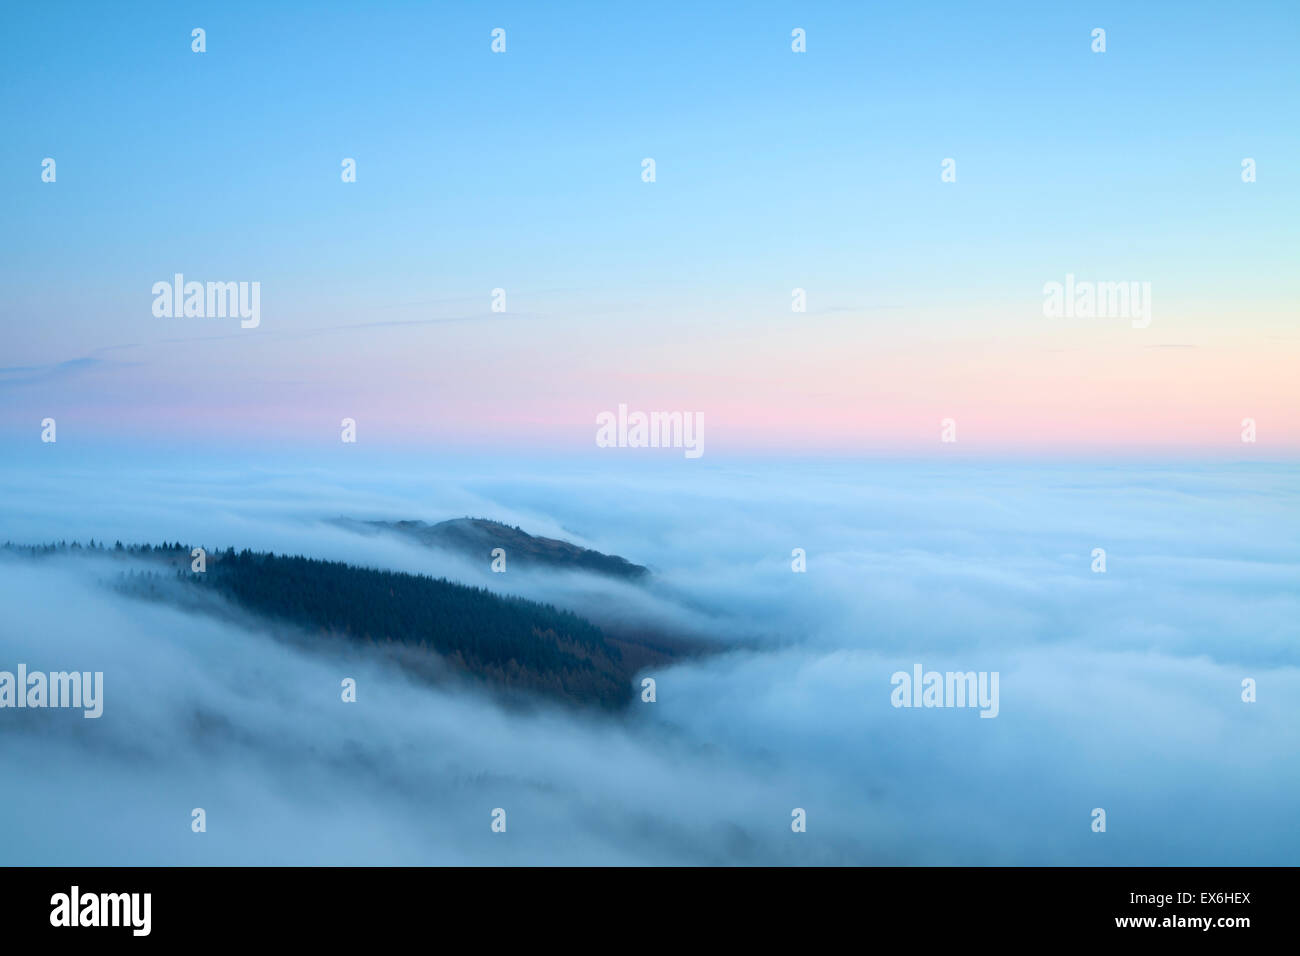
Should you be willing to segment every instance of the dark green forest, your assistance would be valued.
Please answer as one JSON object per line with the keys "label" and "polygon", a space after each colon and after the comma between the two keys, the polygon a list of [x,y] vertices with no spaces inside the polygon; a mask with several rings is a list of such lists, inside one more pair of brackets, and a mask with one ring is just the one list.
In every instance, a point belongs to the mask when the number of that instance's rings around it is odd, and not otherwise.
{"label": "dark green forest", "polygon": [[286,622],[309,634],[342,638],[363,644],[394,645],[434,652],[463,676],[498,689],[526,692],[614,710],[635,698],[634,677],[640,668],[670,659],[673,649],[623,636],[615,639],[576,614],[547,605],[421,575],[358,567],[340,562],[231,549],[208,554],[205,573],[192,573],[188,544],[109,546],[93,542],[83,548],[79,543],[6,548],[35,555],[81,551],[106,553],[146,560],[160,569],[122,572],[115,587],[137,598],[174,600],[190,587],[220,596],[242,609],[269,620]]}

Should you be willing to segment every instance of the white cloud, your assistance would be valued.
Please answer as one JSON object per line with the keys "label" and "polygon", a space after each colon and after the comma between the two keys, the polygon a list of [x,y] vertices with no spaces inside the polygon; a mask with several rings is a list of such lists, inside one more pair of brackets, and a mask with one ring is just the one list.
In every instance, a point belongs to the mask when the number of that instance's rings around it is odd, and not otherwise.
{"label": "white cloud", "polygon": [[[1300,776],[1300,673],[1293,639],[1298,607],[1294,468],[1146,470],[858,465],[636,472],[578,475],[541,465],[506,470],[476,467],[367,476],[229,468],[225,470],[7,472],[0,537],[32,542],[61,538],[188,541],[291,552],[438,574],[584,609],[746,642],[746,649],[659,671],[657,704],[634,704],[625,716],[506,712],[470,694],[426,687],[347,646],[311,651],[258,630],[123,598],[100,586],[110,572],[92,559],[0,560],[0,665],[105,671],[105,715],[97,722],[69,713],[0,711],[0,774],[0,843],[13,863],[1021,863],[1242,864],[1291,862],[1300,846],[1290,821]],[[323,522],[340,514],[366,518],[490,516],[652,565],[657,578],[645,588],[569,575],[498,574],[385,537],[360,537]],[[896,710],[889,705],[889,675],[920,661],[927,669],[1000,671],[1001,714],[989,721],[966,709]],[[341,677],[359,679],[359,703],[339,702]],[[209,833],[190,833],[189,809],[208,810]],[[1092,547],[1107,547],[1107,574],[1088,571]],[[491,834],[489,812],[507,807],[508,834]],[[790,809],[808,809],[808,833],[790,833]],[[808,550],[808,573],[790,572],[790,548]],[[1108,833],[1089,831],[1092,807],[1108,809]],[[1240,702],[1240,681],[1257,680],[1258,703]]]}

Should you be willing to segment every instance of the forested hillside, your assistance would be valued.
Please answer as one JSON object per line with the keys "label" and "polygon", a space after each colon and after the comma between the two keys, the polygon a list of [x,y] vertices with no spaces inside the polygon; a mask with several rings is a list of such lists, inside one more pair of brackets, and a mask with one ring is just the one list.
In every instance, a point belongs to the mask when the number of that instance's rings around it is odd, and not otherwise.
{"label": "forested hillside", "polygon": [[576,614],[547,605],[421,575],[357,567],[345,563],[232,549],[207,555],[204,573],[191,571],[190,546],[178,544],[108,547],[92,542],[87,548],[75,543],[8,549],[35,555],[86,552],[146,560],[146,571],[134,566],[121,574],[115,586],[132,596],[158,600],[178,600],[202,608],[213,604],[196,600],[201,593],[217,595],[262,618],[286,622],[307,633],[340,637],[361,643],[392,644],[435,652],[455,671],[495,688],[541,694],[573,702],[617,709],[634,698],[633,679],[640,668],[668,660],[678,648],[624,636],[612,637]]}
{"label": "forested hillside", "polygon": [[442,548],[488,564],[494,548],[502,549],[511,567],[588,572],[631,581],[641,580],[649,575],[648,569],[623,558],[579,546],[564,540],[532,535],[517,527],[489,519],[465,517],[430,524],[416,520],[390,521],[357,521],[341,518],[335,523],[356,531],[393,533],[406,537],[426,546]]}

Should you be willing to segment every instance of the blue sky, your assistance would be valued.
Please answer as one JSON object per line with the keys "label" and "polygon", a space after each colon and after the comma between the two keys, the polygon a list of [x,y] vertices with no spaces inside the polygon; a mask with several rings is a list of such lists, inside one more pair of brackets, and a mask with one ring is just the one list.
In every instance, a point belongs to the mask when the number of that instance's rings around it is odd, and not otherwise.
{"label": "blue sky", "polygon": [[[1299,12],[1293,3],[1211,4],[716,4],[314,4],[309,14],[258,3],[22,6],[2,39],[6,228],[0,258],[7,369],[100,359],[134,363],[66,398],[76,408],[100,407],[127,392],[174,391],[171,370],[239,386],[269,367],[338,382],[340,361],[370,357],[357,381],[373,382],[391,357],[463,348],[429,333],[402,340],[339,336],[263,357],[206,352],[205,333],[155,320],[144,291],[163,276],[260,279],[271,334],[315,335],[328,326],[482,315],[488,289],[507,287],[516,312],[568,325],[549,361],[565,361],[573,342],[605,341],[598,363],[637,351],[646,322],[718,351],[708,366],[727,373],[729,341],[751,340],[788,308],[791,287],[809,288],[812,314],[886,317],[886,331],[848,330],[851,350],[897,346],[906,326],[938,342],[985,334],[1029,355],[1025,316],[1037,310],[1042,282],[1065,275],[1149,279],[1160,289],[1164,345],[1222,332],[1250,336],[1232,367],[1294,346],[1297,119]],[[671,394],[675,365],[665,359],[638,370]],[[941,189],[939,162],[956,158],[959,182]],[[42,157],[58,160],[57,186],[39,182]],[[341,158],[357,159],[358,183],[340,184]],[[1239,162],[1256,158],[1259,182],[1243,187]],[[790,53],[790,29],[807,30],[808,53]],[[490,30],[507,29],[507,54],[490,53]],[[207,53],[190,52],[192,27],[207,30]],[[657,183],[640,182],[640,161],[656,158]],[[159,345],[147,358],[98,350]],[[1090,31],[1107,29],[1107,52],[1092,53]],[[595,386],[574,404],[611,404]],[[1155,377],[1225,377],[1193,368]],[[322,401],[280,394],[280,406]],[[517,378],[530,355],[506,365]]]}
{"label": "blue sky", "polygon": [[[4,252],[10,276],[58,280],[72,306],[68,258],[85,282],[161,273],[178,259],[235,270],[270,267],[307,287],[370,289],[400,302],[420,288],[474,291],[504,270],[539,288],[612,284],[751,282],[780,259],[846,284],[852,270],[879,272],[888,283],[942,260],[965,281],[1066,232],[1100,260],[1137,250],[1174,261],[1214,236],[1244,240],[1260,255],[1289,236],[1288,220],[1240,209],[1236,165],[1243,154],[1258,158],[1261,192],[1295,210],[1296,188],[1283,185],[1297,149],[1295,51],[1300,25],[1295,4],[1014,4],[974,5],[747,4],[743,13],[724,5],[492,4],[315,4],[311,13],[238,4],[55,5],[15,9],[5,43],[6,176],[13,220]],[[990,188],[963,199],[928,188],[948,155],[958,159],[959,180]],[[1181,187],[1217,165],[1224,185],[1190,209]],[[58,158],[62,203],[53,205],[33,171],[46,154]],[[928,214],[957,201],[953,234],[936,235]],[[343,155],[359,162],[357,190],[335,189]],[[644,155],[657,158],[660,190],[644,190],[637,174]],[[788,32],[796,24],[808,30],[809,54],[791,55]],[[189,51],[189,29],[201,24],[209,35],[206,55]],[[507,28],[508,53],[491,56],[489,31]],[[1094,25],[1108,29],[1105,55],[1088,48]]]}

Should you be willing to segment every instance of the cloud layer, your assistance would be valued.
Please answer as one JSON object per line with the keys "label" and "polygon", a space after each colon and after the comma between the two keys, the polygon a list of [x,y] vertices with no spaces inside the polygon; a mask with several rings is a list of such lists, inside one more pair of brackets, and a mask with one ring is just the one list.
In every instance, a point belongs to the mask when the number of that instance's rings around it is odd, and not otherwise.
{"label": "cloud layer", "polygon": [[[182,541],[293,552],[438,575],[571,606],[598,619],[650,623],[712,638],[725,652],[655,673],[658,699],[616,719],[548,711],[506,712],[477,697],[409,682],[395,666],[341,646],[307,649],[277,633],[126,599],[102,587],[114,570],[91,558],[0,559],[0,668],[104,670],[105,713],[1,710],[0,855],[5,863],[563,863],[1246,864],[1294,862],[1300,841],[1291,822],[1300,780],[1296,482],[1292,466],[1141,468],[820,463],[813,465],[667,463],[593,470],[539,461],[320,472],[270,463],[9,469],[4,480],[0,537],[30,543],[62,538]],[[465,514],[493,517],[651,565],[656,577],[646,588],[570,575],[494,574],[473,562],[330,526],[329,517],[444,519]],[[969,709],[893,709],[889,675],[918,663],[927,669],[1000,672],[1000,716],[988,721]],[[342,677],[358,679],[358,703],[340,702]],[[192,808],[207,810],[208,833],[190,832]],[[1092,808],[1107,809],[1107,833],[1090,831]],[[491,810],[507,809],[507,833],[491,833]],[[807,833],[791,833],[792,809],[807,810]],[[807,573],[791,572],[791,549],[806,549]],[[1107,549],[1107,573],[1090,571],[1096,547]],[[1244,678],[1256,680],[1258,702],[1240,700]]]}

